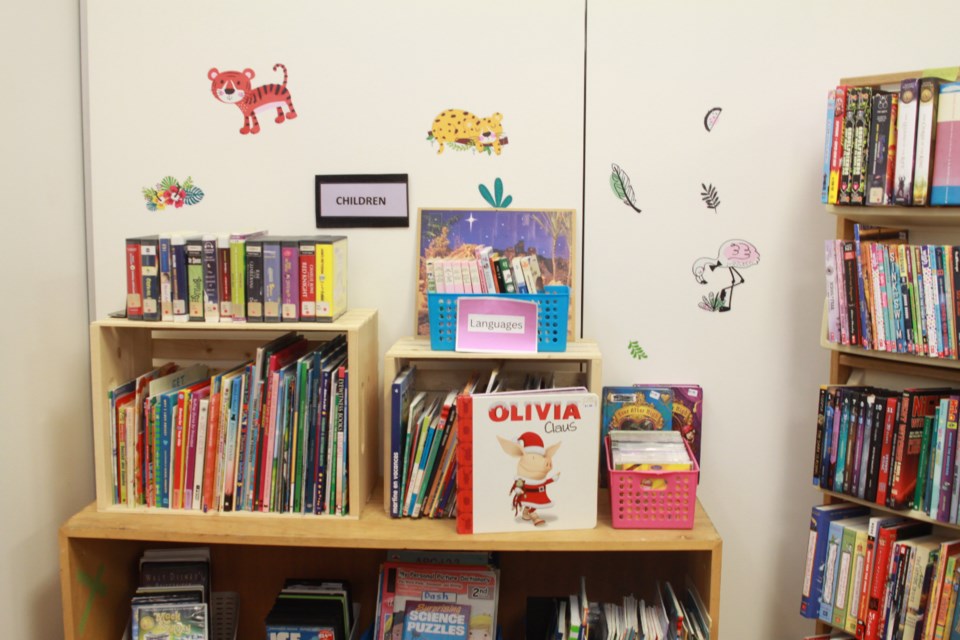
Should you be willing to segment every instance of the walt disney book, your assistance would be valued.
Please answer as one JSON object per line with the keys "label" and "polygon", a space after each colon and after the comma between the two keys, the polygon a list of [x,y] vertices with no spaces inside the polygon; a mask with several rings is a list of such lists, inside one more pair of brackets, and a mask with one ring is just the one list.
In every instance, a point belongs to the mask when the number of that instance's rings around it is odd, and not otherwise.
{"label": "walt disney book", "polygon": [[518,532],[540,530],[584,529],[596,527],[600,420],[599,396],[579,388],[467,395],[458,397],[457,500],[457,529],[459,533]]}

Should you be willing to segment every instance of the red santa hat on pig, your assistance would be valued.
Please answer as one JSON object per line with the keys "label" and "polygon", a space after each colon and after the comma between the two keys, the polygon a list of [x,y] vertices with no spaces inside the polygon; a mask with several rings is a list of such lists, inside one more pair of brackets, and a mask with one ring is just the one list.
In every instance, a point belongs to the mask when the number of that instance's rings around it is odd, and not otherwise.
{"label": "red santa hat on pig", "polygon": [[518,437],[517,441],[523,449],[524,454],[534,454],[545,455],[546,452],[542,438],[538,434],[531,432],[525,432]]}

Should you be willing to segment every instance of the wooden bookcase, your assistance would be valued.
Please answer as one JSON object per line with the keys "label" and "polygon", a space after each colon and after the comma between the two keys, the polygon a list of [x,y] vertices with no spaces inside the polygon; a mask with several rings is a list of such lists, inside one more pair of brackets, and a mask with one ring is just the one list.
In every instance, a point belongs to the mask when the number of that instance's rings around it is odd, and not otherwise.
{"label": "wooden bookcase", "polygon": [[[332,325],[175,326],[121,321],[95,323],[92,329],[98,491],[110,487],[109,469],[102,469],[101,456],[109,453],[109,433],[102,428],[104,389],[131,376],[140,365],[168,359],[214,361],[243,359],[273,331],[346,332],[351,371],[351,434],[360,445],[351,451],[351,518],[222,513],[196,515],[170,510],[128,509],[93,503],[69,519],[60,529],[59,544],[65,639],[70,640],[120,640],[129,614],[129,599],[137,584],[137,562],[144,549],[202,545],[211,549],[213,591],[237,591],[240,609],[239,640],[261,640],[264,636],[264,619],[286,577],[324,576],[349,580],[360,608],[361,629],[371,623],[376,600],[376,574],[389,549],[496,551],[502,576],[497,613],[506,638],[522,638],[526,596],[576,593],[581,575],[586,576],[590,600],[618,599],[630,591],[642,598],[652,598],[657,579],[683,585],[688,576],[705,600],[713,620],[711,637],[718,638],[722,539],[698,502],[693,530],[625,530],[611,528],[609,495],[599,495],[598,527],[588,530],[458,536],[453,520],[391,519],[383,508],[384,500],[376,481],[376,364],[376,313],[355,311]],[[504,371],[552,362],[559,376],[600,391],[600,356],[595,343],[572,343],[566,353],[520,357]],[[466,373],[465,360],[476,366],[483,358],[430,351],[423,340],[402,341],[388,352],[384,387],[407,360],[415,360],[438,376]]]}
{"label": "wooden bookcase", "polygon": [[[827,339],[827,316],[825,305],[820,340],[822,346],[830,351],[829,384],[862,384],[864,372],[878,372],[915,380],[927,387],[932,379],[949,385],[960,385],[960,361],[877,351],[831,343]],[[926,232],[950,231],[955,243],[960,236],[960,208],[952,207],[826,205],[827,213],[836,217],[836,239],[854,240],[854,224],[901,227]],[[874,513],[890,513],[933,524],[937,530],[949,535],[960,536],[960,526],[940,522],[919,511],[895,510],[837,492],[820,489],[824,503],[849,502],[870,507]],[[904,72],[872,76],[843,78],[838,84],[853,86],[870,86],[874,88],[899,82],[905,79],[923,77],[923,71]],[[818,620],[817,631],[823,633],[833,630],[832,626]]]}
{"label": "wooden bookcase", "polygon": [[[349,517],[357,517],[374,489],[378,473],[375,461],[377,453],[378,328],[376,310],[356,309],[347,311],[334,323],[181,323],[110,320],[94,322],[91,326],[91,354],[94,444],[97,506],[100,511],[164,511],[163,509],[131,508],[112,504],[111,437],[107,392],[159,364],[172,361],[182,364],[201,362],[220,369],[254,358],[258,347],[283,333],[294,331],[314,340],[327,340],[339,334],[346,335],[350,379],[348,387],[349,495]],[[284,515],[241,512],[227,514],[232,518],[257,517],[289,517]],[[192,511],[176,511],[177,515],[203,517],[210,515]]]}

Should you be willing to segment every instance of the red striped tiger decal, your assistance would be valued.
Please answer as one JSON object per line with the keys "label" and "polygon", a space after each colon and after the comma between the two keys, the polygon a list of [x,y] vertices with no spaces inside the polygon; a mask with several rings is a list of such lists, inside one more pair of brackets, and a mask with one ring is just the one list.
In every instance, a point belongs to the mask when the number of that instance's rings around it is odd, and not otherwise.
{"label": "red striped tiger decal", "polygon": [[[298,117],[293,106],[290,92],[286,87],[288,76],[286,66],[279,63],[274,65],[273,70],[283,69],[283,80],[281,84],[267,84],[253,88],[250,81],[256,76],[252,69],[245,69],[241,72],[237,71],[220,71],[213,67],[208,73],[208,79],[212,81],[211,90],[215,98],[224,103],[237,105],[244,117],[244,124],[240,130],[241,134],[256,134],[261,130],[256,113],[276,108],[277,115],[274,122],[281,123],[288,119],[293,119]],[[282,110],[286,104],[287,114]]]}

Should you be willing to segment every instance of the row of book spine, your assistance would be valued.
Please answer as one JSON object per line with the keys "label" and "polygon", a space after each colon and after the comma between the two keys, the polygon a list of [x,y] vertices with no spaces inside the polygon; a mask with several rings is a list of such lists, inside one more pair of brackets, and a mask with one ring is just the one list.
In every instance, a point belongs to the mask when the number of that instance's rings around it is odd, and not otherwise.
{"label": "row of book spine", "polygon": [[957,457],[957,427],[960,390],[946,388],[893,390],[871,387],[845,386],[823,386],[820,391],[813,472],[813,485],[895,509],[914,509],[942,522],[960,523],[960,461]]}
{"label": "row of book spine", "polygon": [[427,293],[510,293],[531,294],[542,293],[544,289],[543,277],[536,254],[508,257],[492,251],[492,247],[481,247],[476,249],[476,256],[467,258],[427,258],[426,263]]}
{"label": "row of book spine", "polygon": [[172,363],[153,370],[108,392],[112,453],[113,503],[120,505],[203,511],[249,511],[345,515],[349,509],[348,472],[348,375],[345,339],[341,336],[320,345],[311,344],[291,332],[257,349],[257,358],[221,372],[211,372],[203,364],[180,369]]}
{"label": "row of book spine", "polygon": [[838,86],[827,94],[827,114],[822,181],[822,202],[830,204],[855,205],[890,205],[913,206],[960,205],[960,82],[945,82],[933,77],[906,79],[891,91],[874,87]]}
{"label": "row of book spine", "polygon": [[133,320],[186,322],[331,322],[346,310],[347,237],[342,236],[270,236],[264,231],[247,233],[217,234],[171,233],[125,239],[126,287],[126,317]]}
{"label": "row of book spine", "polygon": [[832,343],[856,346],[879,351],[954,359],[958,358],[957,311],[960,300],[960,247],[949,245],[916,245],[863,240],[857,225],[854,240],[827,240],[825,244],[825,266],[827,299],[827,340]]}
{"label": "row of book spine", "polygon": [[871,516],[869,508],[845,503],[814,506],[811,514],[810,533],[801,601],[801,612],[805,617],[817,619],[856,636],[860,640],[877,640],[881,638],[907,638],[923,640],[960,639],[960,617],[957,605],[958,588],[960,584],[960,541],[949,536],[931,535],[931,524],[889,515]]}

